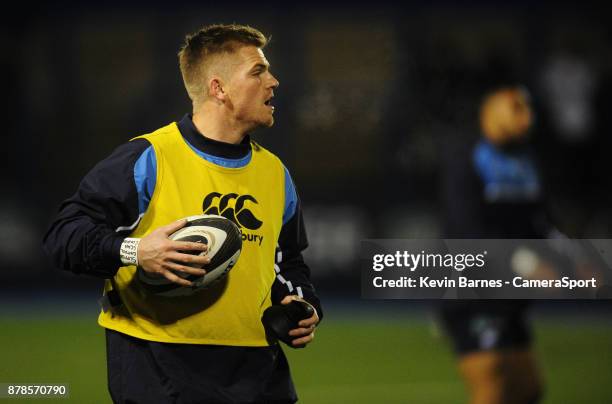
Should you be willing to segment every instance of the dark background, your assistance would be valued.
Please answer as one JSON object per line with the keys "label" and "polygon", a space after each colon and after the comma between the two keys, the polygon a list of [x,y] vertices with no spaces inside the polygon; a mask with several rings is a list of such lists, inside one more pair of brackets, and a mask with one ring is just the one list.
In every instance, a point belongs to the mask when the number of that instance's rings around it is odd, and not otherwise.
{"label": "dark background", "polygon": [[304,205],[311,246],[306,253],[319,287],[357,291],[359,241],[364,238],[399,237],[438,238],[444,218],[439,190],[445,158],[453,155],[450,143],[473,140],[478,134],[476,123],[478,103],[486,87],[506,81],[522,82],[529,90],[537,113],[532,136],[539,157],[547,193],[547,207],[557,227],[572,238],[607,238],[612,230],[611,193],[609,170],[612,63],[610,29],[602,11],[583,6],[520,2],[515,4],[472,2],[460,6],[447,2],[417,2],[398,9],[387,3],[313,3],[309,5],[233,3],[212,5],[193,2],[111,4],[92,3],[32,7],[4,17],[2,76],[5,119],[2,180],[4,197],[0,200],[0,279],[3,289],[19,289],[23,284],[72,288],[99,287],[99,281],[71,277],[51,268],[41,250],[41,239],[60,202],[74,192],[81,177],[122,142],[181,118],[191,107],[181,81],[176,54],[185,34],[209,23],[236,22],[254,25],[273,38],[265,52],[280,83],[276,99],[276,126],[255,134],[256,139],[281,157],[293,175]]}
{"label": "dark background", "polygon": [[[179,73],[176,54],[185,34],[211,23],[234,22],[252,25],[273,38],[265,52],[281,85],[276,92],[276,125],[253,136],[282,159],[291,172],[303,202],[310,245],[305,254],[327,311],[317,342],[304,354],[289,353],[299,391],[305,403],[378,402],[381,393],[391,402],[456,402],[465,392],[454,370],[450,349],[427,319],[429,302],[360,300],[360,240],[367,238],[438,238],[445,222],[441,189],[448,158],[461,158],[452,145],[475,141],[479,134],[477,124],[478,104],[486,88],[505,82],[522,82],[530,92],[535,111],[535,124],[531,134],[542,171],[548,212],[558,229],[572,238],[609,238],[612,231],[612,190],[609,166],[611,151],[612,40],[607,13],[583,3],[568,5],[550,2],[416,2],[397,7],[383,1],[365,3],[309,2],[305,5],[234,2],[130,2],[54,3],[15,3],[16,10],[3,13],[0,38],[3,121],[0,214],[0,343],[5,367],[0,370],[0,382],[71,382],[75,402],[105,401],[103,332],[95,325],[96,301],[102,290],[102,280],[75,276],[53,268],[42,252],[41,240],[61,201],[72,195],[85,173],[123,142],[177,120],[192,109]],[[537,348],[549,384],[546,402],[610,403],[611,349],[610,304],[571,302],[540,302],[534,306]]]}

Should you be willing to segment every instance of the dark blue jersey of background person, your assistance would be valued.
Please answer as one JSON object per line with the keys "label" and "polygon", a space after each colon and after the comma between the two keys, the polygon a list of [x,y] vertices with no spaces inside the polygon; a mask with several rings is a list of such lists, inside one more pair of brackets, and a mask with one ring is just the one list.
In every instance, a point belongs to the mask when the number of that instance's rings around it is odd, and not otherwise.
{"label": "dark blue jersey of background person", "polygon": [[445,162],[443,188],[445,211],[444,234],[445,238],[544,238],[551,229],[547,223],[542,182],[533,150],[527,142],[502,146],[494,145],[484,137],[468,143],[452,145],[444,159]]}

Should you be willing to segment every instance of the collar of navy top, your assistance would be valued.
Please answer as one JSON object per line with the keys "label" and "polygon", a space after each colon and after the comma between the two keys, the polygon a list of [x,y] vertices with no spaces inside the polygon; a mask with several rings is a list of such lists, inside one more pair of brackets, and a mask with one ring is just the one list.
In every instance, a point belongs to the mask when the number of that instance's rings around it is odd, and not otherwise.
{"label": "collar of navy top", "polygon": [[219,141],[208,138],[199,132],[193,123],[191,114],[186,114],[178,123],[178,128],[182,135],[187,141],[191,145],[204,153],[224,158],[237,159],[245,157],[251,151],[250,140],[250,136],[247,134],[240,144],[233,144]]}

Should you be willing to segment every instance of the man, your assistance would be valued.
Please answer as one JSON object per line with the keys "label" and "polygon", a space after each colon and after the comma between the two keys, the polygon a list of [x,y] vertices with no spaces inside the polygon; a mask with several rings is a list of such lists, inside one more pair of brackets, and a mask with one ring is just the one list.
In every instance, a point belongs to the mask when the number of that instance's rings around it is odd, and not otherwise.
{"label": "man", "polygon": [[[263,53],[267,40],[259,30],[236,24],[207,26],[187,37],[179,53],[179,63],[186,90],[193,104],[193,115],[122,145],[84,177],[75,195],[64,202],[56,219],[45,236],[45,249],[60,268],[106,278],[104,304],[98,323],[106,328],[109,391],[114,402],[289,403],[297,400],[285,356],[278,345],[269,343],[260,320],[264,310],[272,304],[289,304],[293,299],[308,302],[316,312],[289,332],[296,347],[310,343],[314,336],[314,329],[323,314],[301,253],[307,245],[300,204],[291,176],[278,158],[251,140],[248,133],[257,127],[270,127],[274,123],[272,99],[278,84]],[[202,244],[171,241],[168,236],[185,225],[184,217],[209,212],[213,204],[219,213],[239,207],[231,204],[241,195],[247,195],[240,209],[253,220],[243,221],[242,233],[258,236],[245,238],[240,259],[224,283],[187,297],[163,298],[148,292],[135,276],[137,268],[184,286],[192,284],[176,273],[201,274],[205,272],[193,266],[209,263],[208,257],[185,253],[206,251]]]}
{"label": "man", "polygon": [[[545,218],[539,173],[526,139],[532,122],[532,113],[527,94],[521,87],[513,85],[495,87],[486,94],[480,108],[480,131],[482,135],[474,144],[459,138],[461,144],[449,147],[445,170],[444,195],[446,210],[445,238],[497,239],[502,238],[545,238],[551,229]],[[528,302],[515,300],[492,301],[444,301],[441,306],[440,317],[459,357],[459,369],[470,393],[471,404],[532,404],[538,402],[542,388],[542,381],[531,347],[531,333],[525,318]]]}

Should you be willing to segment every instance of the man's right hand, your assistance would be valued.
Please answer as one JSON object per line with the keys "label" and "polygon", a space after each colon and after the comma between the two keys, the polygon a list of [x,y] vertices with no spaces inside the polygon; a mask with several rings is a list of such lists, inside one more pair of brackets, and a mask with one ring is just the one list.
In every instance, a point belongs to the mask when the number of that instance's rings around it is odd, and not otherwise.
{"label": "man's right hand", "polygon": [[201,243],[177,241],[170,240],[169,236],[181,228],[187,223],[186,219],[182,219],[158,228],[140,240],[138,247],[137,254],[139,267],[151,274],[157,274],[164,277],[170,281],[185,286],[193,286],[191,282],[176,275],[173,271],[183,272],[189,274],[201,276],[207,272],[202,269],[193,267],[186,265],[204,265],[209,263],[210,259],[206,256],[192,255],[183,252],[188,251],[207,251],[207,245]]}

